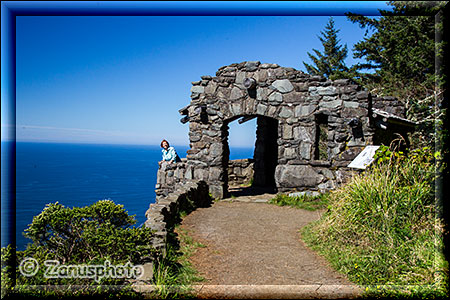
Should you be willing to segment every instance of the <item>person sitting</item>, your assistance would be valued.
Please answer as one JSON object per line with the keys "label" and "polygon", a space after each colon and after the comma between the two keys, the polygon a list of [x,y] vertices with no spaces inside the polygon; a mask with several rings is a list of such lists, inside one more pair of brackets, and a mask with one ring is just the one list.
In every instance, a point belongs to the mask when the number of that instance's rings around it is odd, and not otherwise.
{"label": "person sitting", "polygon": [[177,153],[175,149],[169,145],[168,141],[164,140],[161,142],[162,152],[162,157],[163,161],[166,161],[170,163],[177,162],[181,162],[181,160]]}

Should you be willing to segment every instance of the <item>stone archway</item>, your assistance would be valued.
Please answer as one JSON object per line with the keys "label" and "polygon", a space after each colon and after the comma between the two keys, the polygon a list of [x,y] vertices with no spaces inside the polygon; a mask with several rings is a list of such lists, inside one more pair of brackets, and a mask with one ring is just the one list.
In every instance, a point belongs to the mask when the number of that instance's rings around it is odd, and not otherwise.
{"label": "stone archway", "polygon": [[[360,86],[347,79],[331,80],[317,76],[311,76],[293,68],[287,68],[274,64],[255,62],[243,62],[221,67],[214,76],[201,76],[201,80],[192,82],[190,104],[180,110],[182,124],[189,123],[190,148],[187,152],[186,162],[180,163],[171,173],[161,169],[158,176],[158,193],[163,194],[175,190],[177,185],[192,180],[205,181],[208,185],[210,194],[217,199],[226,197],[228,192],[228,171],[229,151],[227,142],[229,122],[241,118],[258,118],[257,141],[255,145],[255,172],[254,183],[258,185],[275,185],[277,192],[296,191],[327,191],[344,182],[354,173],[348,167],[349,163],[361,152],[364,147],[378,141],[375,132],[379,126],[384,131],[400,132],[413,130],[414,124],[393,113],[402,111],[402,106],[393,98],[373,97]],[[388,132],[381,132],[384,137]]]}
{"label": "stone archway", "polygon": [[224,120],[221,130],[222,152],[222,175],[224,196],[229,196],[229,188],[230,182],[227,169],[229,168],[230,164],[229,156],[230,152],[228,141],[229,131],[229,124],[237,119],[242,118],[240,123],[255,118],[257,119],[256,140],[254,147],[253,161],[251,165],[253,177],[252,184],[246,189],[245,194],[255,194],[263,192],[272,192],[276,191],[275,170],[278,163],[278,142],[279,134],[278,125],[279,121],[273,118],[261,115],[240,115]]}

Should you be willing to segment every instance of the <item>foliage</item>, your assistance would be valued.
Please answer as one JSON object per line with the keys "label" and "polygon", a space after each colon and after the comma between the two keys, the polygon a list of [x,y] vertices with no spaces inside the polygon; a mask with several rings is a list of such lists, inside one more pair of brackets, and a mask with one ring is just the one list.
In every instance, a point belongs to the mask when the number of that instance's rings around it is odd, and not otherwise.
{"label": "foliage", "polygon": [[[154,269],[153,283],[156,289],[149,296],[156,299],[179,298],[191,298],[195,297],[191,288],[191,284],[197,282],[204,280],[192,266],[189,260],[190,256],[195,252],[197,248],[205,247],[203,244],[196,242],[189,236],[188,232],[180,228],[179,225],[183,218],[195,209],[196,203],[187,196],[185,204],[180,207],[177,211],[174,223],[168,228],[165,251],[162,255],[158,256],[155,262]],[[209,200],[213,199],[209,193]]]}
{"label": "foliage", "polygon": [[57,202],[48,204],[40,214],[34,217],[33,221],[25,231],[25,236],[31,239],[36,247],[43,247],[52,253],[52,257],[63,263],[74,261],[79,262],[90,261],[96,259],[108,258],[117,261],[124,260],[136,262],[143,256],[151,254],[151,249],[146,245],[152,236],[152,231],[144,228],[129,228],[136,223],[134,216],[129,216],[123,206],[114,204],[111,200],[101,200],[89,206],[68,208]]}
{"label": "foliage", "polygon": [[318,37],[322,43],[324,49],[322,53],[314,48],[313,50],[316,56],[308,52],[307,54],[315,66],[313,66],[304,62],[303,63],[309,74],[314,75],[319,75],[333,80],[343,78],[352,78],[355,74],[353,69],[351,70],[347,67],[344,61],[347,56],[347,46],[338,45],[340,41],[337,35],[340,30],[334,28],[334,21],[331,16],[324,31],[320,32],[322,36]]}
{"label": "foliage", "polygon": [[184,272],[182,272],[181,281],[187,283],[203,281],[204,279],[203,277],[199,276],[198,272],[194,269],[193,269],[189,259],[195,252],[199,248],[204,248],[207,246],[195,240],[189,235],[189,232],[178,227],[177,230],[180,242],[180,251],[181,255],[179,256],[178,261],[184,268]]}
{"label": "foliage", "polygon": [[350,280],[367,288],[367,296],[395,296],[410,297],[419,296],[432,298],[445,296],[448,292],[448,264],[443,254],[443,227],[442,220],[437,218],[434,193],[435,167],[435,155],[427,148],[414,150],[409,153],[395,153],[383,146],[377,155],[377,162],[362,174],[356,176],[346,185],[331,193],[329,210],[320,220],[309,225],[302,230],[303,239],[314,249],[326,257],[337,270],[347,275]]}
{"label": "foliage", "polygon": [[156,289],[151,298],[161,299],[174,298],[191,298],[195,296],[190,287],[191,283],[199,282],[204,280],[192,266],[189,260],[190,256],[199,248],[206,247],[203,244],[196,242],[189,236],[187,231],[183,230],[177,226],[175,230],[180,242],[180,246],[177,250],[173,244],[168,244],[166,255],[159,257],[155,266],[154,274],[154,282]]}
{"label": "foliage", "polygon": [[[442,103],[442,98],[445,79],[441,71],[444,66],[441,62],[439,71],[435,69],[435,59],[442,61],[444,53],[444,42],[435,40],[436,31],[443,32],[443,20],[435,22],[435,16],[448,1],[390,1],[389,4],[393,7],[393,11],[380,10],[381,17],[370,17],[353,14],[347,14],[349,20],[366,29],[366,37],[354,45],[354,58],[364,58],[367,62],[354,66],[360,71],[366,69],[376,71],[372,73],[360,73],[361,82],[372,94],[395,96],[405,103],[408,118],[420,124],[419,132],[413,136],[413,145],[422,147],[434,143],[436,121],[441,120],[445,113]],[[436,71],[440,72],[436,77]]]}
{"label": "foliage", "polygon": [[317,129],[319,133],[318,146],[317,148],[318,154],[317,160],[328,160],[328,125],[326,124],[319,124],[319,125]]}
{"label": "foliage", "polygon": [[[2,282],[4,276],[11,278],[11,283],[15,281],[16,285],[13,289],[16,295],[38,296],[65,295],[102,295],[102,293],[110,294],[109,287],[120,286],[121,288],[115,290],[114,295],[138,296],[129,287],[127,278],[110,278],[106,276],[97,281],[90,277],[82,278],[50,278],[44,275],[44,261],[55,260],[64,266],[85,265],[125,265],[129,263],[136,265],[142,264],[144,260],[151,259],[157,254],[151,245],[153,231],[147,228],[140,228],[132,227],[136,222],[134,216],[129,216],[122,205],[117,205],[110,200],[101,200],[89,206],[69,208],[57,202],[46,205],[42,212],[33,218],[32,222],[25,231],[25,236],[33,241],[27,245],[25,251],[16,251],[16,261],[8,266],[2,266]],[[34,258],[40,267],[35,276],[26,277],[19,270],[19,266],[25,258]],[[2,263],[4,258],[8,260],[13,254],[14,249],[10,247],[2,249]],[[62,285],[63,289],[55,291],[52,286]],[[15,267],[15,279],[11,268],[11,265]],[[76,290],[72,289],[74,285],[82,288]],[[34,291],[34,287],[40,288]]]}
{"label": "foliage", "polygon": [[12,267],[14,264],[14,251],[13,246],[9,245],[6,247],[2,247],[1,250],[1,297],[2,299],[6,296],[11,294],[13,292],[14,280],[14,268]]}
{"label": "foliage", "polygon": [[277,194],[274,198],[269,201],[269,203],[278,205],[279,206],[291,206],[297,208],[313,211],[314,210],[325,208],[327,207],[329,199],[329,193],[323,193],[316,196],[308,195],[309,194],[304,194],[297,196],[290,196],[283,194]]}

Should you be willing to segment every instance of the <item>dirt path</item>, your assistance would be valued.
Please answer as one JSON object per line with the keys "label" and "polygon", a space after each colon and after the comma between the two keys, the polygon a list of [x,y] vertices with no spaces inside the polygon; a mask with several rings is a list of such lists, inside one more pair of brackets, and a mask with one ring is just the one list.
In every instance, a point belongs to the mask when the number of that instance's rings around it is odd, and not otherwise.
{"label": "dirt path", "polygon": [[[264,203],[274,195],[262,195],[251,197],[240,197],[214,203],[211,207],[198,209],[186,217],[181,224],[181,228],[187,231],[189,235],[207,247],[198,248],[191,258],[192,265],[206,280],[201,287],[205,297],[211,296],[214,291],[218,293],[218,288],[229,285],[238,286],[252,286],[251,291],[255,297],[254,290],[268,285],[273,286],[270,290],[279,285],[291,286],[291,290],[300,287],[302,291],[301,296],[309,295],[313,298],[319,297],[318,290],[321,286],[324,291],[328,286],[328,291],[325,296],[330,296],[330,292],[338,291],[334,298],[354,296],[357,291],[356,287],[340,274],[331,269],[325,260],[306,247],[300,239],[299,229],[310,222],[319,219],[321,212],[315,211],[309,211],[286,207],[280,207]],[[212,291],[207,286],[217,286]],[[222,289],[222,297],[225,290],[230,291],[230,288]],[[305,287],[308,291],[305,295]],[[243,296],[241,290],[239,296]],[[231,294],[227,296],[233,298]]]}

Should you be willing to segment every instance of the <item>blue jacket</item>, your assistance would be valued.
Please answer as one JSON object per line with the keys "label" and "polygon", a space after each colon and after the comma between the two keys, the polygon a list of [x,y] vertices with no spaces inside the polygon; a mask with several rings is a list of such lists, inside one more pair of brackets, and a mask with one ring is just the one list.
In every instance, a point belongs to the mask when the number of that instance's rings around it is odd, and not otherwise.
{"label": "blue jacket", "polygon": [[172,161],[177,162],[181,161],[181,160],[173,147],[168,147],[168,150],[162,149],[162,157],[164,161]]}

